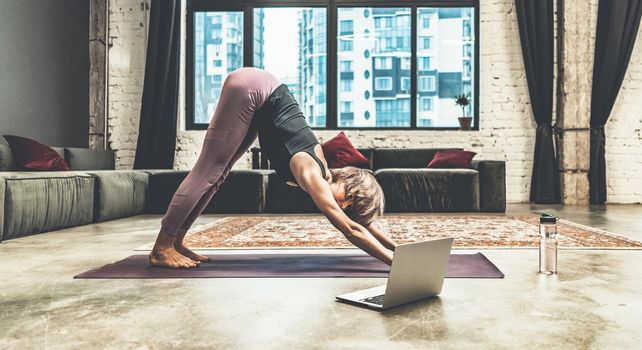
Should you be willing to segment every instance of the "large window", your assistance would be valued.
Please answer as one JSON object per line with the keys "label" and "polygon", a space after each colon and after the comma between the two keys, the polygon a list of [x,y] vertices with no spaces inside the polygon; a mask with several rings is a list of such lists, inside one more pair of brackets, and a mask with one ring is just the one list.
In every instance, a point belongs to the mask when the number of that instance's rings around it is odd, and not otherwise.
{"label": "large window", "polygon": [[[465,116],[476,116],[476,109],[474,69],[474,40],[473,33],[470,29],[474,27],[474,10],[471,6],[467,8],[453,7],[448,8],[426,7],[419,7],[417,11],[418,21],[428,24],[417,31],[418,50],[417,55],[417,117],[417,127],[458,127],[458,122],[457,118],[463,115],[460,107],[454,104],[453,99],[455,95],[467,94],[475,102],[464,109]],[[479,121],[475,117],[475,127]]]}
{"label": "large window", "polygon": [[[253,66],[265,69],[276,76],[287,85],[297,100],[309,123],[313,127],[326,127],[326,92],[327,88],[326,27],[326,8],[280,7],[269,8],[257,7],[254,11],[254,26],[262,31],[263,41],[260,45],[254,45],[254,59]],[[350,24],[344,24],[346,31],[350,28]],[[255,57],[262,57],[258,62]]]}
{"label": "large window", "polygon": [[[410,102],[410,94],[401,92],[401,78],[410,78],[410,71],[401,69],[401,61],[411,56],[410,40],[411,36],[411,9],[404,7],[338,7],[337,19],[340,23],[353,22],[353,33],[347,34],[340,33],[337,37],[338,47],[344,42],[352,42],[353,50],[349,52],[338,51],[336,56],[339,61],[350,59],[353,63],[355,73],[350,78],[354,90],[346,91],[339,86],[337,97],[338,105],[348,101],[353,104],[354,117],[351,122],[351,127],[411,127],[411,109],[394,109],[399,106],[405,106],[404,101]],[[344,84],[345,78],[339,71],[338,79]],[[339,125],[348,125],[341,120],[342,114],[339,114]]]}
{"label": "large window", "polygon": [[[244,66],[255,66],[271,72],[287,85],[297,100],[310,125],[315,128],[424,128],[453,129],[458,127],[457,117],[464,115],[474,117],[473,128],[478,130],[478,45],[474,39],[478,29],[477,0],[443,0],[434,8],[431,1],[406,1],[399,7],[394,0],[373,2],[340,0],[283,0],[279,2],[256,0],[188,0],[187,103],[187,129],[205,129],[216,107],[223,83],[230,72]],[[464,111],[454,104],[454,95],[468,94],[472,102]]]}

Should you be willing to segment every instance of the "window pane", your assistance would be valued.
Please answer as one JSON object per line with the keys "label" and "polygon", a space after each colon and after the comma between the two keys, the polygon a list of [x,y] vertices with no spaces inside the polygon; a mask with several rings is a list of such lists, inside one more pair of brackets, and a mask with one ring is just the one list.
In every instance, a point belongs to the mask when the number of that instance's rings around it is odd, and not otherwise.
{"label": "window pane", "polygon": [[392,78],[390,77],[379,77],[375,78],[375,90],[392,90]]}
{"label": "window pane", "polygon": [[430,126],[437,127],[455,127],[459,126],[457,118],[462,116],[462,109],[454,103],[454,95],[468,94],[470,103],[465,109],[466,116],[473,116],[474,76],[473,72],[474,62],[474,8],[418,8],[417,13],[419,26],[417,32],[418,51],[417,56],[417,126],[424,127]]}
{"label": "window pane", "polygon": [[223,81],[230,72],[243,66],[243,13],[236,11],[218,12],[195,12],[194,17],[194,123],[208,123],[217,105]]}
{"label": "window pane", "polygon": [[[287,84],[296,99],[310,126],[315,127],[326,127],[326,93],[327,89],[326,46],[327,39],[326,28],[326,8],[316,8],[273,7],[275,8],[255,8],[254,13],[255,28],[261,33],[261,39],[257,41],[255,30],[254,49],[254,66],[264,69],[278,77],[283,83]],[[351,31],[351,23],[347,22],[341,24],[341,30]],[[349,63],[344,63],[343,68],[350,69]]]}
{"label": "window pane", "polygon": [[[339,114],[338,119],[338,127],[410,127],[410,47],[411,25],[409,8],[357,8],[339,7],[338,12],[338,21],[339,31],[337,39],[339,69],[337,80]],[[350,62],[350,70],[346,72],[344,62]],[[345,112],[345,103],[350,103],[350,112]]]}
{"label": "window pane", "polygon": [[402,77],[401,80],[401,88],[400,88],[403,93],[409,94],[410,92],[410,78]]}
{"label": "window pane", "polygon": [[343,60],[345,61],[340,61],[340,72],[352,72],[352,61],[348,60]]}
{"label": "window pane", "polygon": [[340,35],[354,34],[353,33],[353,21],[351,20],[343,20],[345,21],[340,21]]}
{"label": "window pane", "polygon": [[410,59],[409,57],[405,57],[400,60],[400,65],[402,70],[410,70],[411,68]]}

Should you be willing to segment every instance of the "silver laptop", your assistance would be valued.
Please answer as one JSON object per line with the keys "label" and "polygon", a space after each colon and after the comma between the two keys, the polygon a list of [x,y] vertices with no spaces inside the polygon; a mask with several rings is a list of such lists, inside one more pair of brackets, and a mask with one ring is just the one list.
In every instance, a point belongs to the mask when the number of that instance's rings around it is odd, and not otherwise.
{"label": "silver laptop", "polygon": [[441,291],[452,246],[453,238],[445,238],[421,242],[398,245],[395,251],[388,278],[387,285],[380,286],[337,296],[337,299],[381,310],[437,295]]}

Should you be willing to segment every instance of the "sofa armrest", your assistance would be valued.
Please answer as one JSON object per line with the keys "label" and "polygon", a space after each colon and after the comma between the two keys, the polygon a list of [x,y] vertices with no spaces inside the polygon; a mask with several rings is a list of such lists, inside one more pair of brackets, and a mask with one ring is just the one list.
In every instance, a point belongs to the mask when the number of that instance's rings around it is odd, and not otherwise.
{"label": "sofa armrest", "polygon": [[479,172],[480,196],[480,212],[506,212],[506,176],[505,161],[499,161],[475,160],[471,162],[471,167]]}
{"label": "sofa armrest", "polygon": [[66,171],[37,171],[29,172],[15,171],[13,172],[0,172],[0,190],[2,194],[0,198],[4,207],[1,227],[3,240],[56,230],[63,228],[89,224],[93,219],[93,211],[95,180],[92,176],[84,172]]}

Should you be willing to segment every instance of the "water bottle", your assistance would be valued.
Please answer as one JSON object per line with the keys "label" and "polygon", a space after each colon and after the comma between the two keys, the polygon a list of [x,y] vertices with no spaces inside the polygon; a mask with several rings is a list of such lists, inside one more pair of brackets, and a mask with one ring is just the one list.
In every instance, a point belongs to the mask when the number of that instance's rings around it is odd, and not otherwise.
{"label": "water bottle", "polygon": [[557,274],[557,222],[558,218],[549,214],[542,214],[540,218],[540,235],[539,258],[539,273],[551,275]]}

